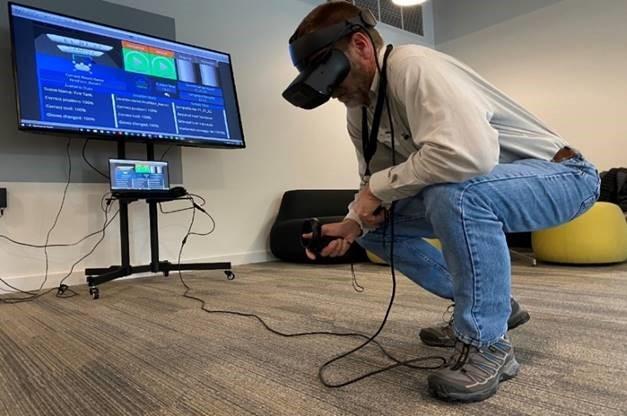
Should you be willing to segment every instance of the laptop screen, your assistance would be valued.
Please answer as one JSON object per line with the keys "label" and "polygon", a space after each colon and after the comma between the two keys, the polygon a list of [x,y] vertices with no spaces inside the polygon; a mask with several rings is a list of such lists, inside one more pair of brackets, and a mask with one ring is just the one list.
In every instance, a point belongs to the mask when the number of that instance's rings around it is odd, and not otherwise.
{"label": "laptop screen", "polygon": [[128,160],[109,159],[111,191],[160,191],[169,190],[169,171],[167,162]]}

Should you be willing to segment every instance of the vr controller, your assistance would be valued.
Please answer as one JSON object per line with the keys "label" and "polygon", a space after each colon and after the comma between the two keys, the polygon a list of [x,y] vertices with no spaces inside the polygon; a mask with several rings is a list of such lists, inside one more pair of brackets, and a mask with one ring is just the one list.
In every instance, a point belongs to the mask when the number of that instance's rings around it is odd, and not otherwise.
{"label": "vr controller", "polygon": [[[303,247],[316,255],[320,255],[323,249],[331,242],[342,237],[332,236],[323,236],[322,231],[322,224],[318,218],[311,218],[303,223],[301,235],[301,244]],[[372,214],[377,215],[386,209],[380,205]],[[302,237],[305,234],[311,234],[311,238],[309,239]]]}
{"label": "vr controller", "polygon": [[[302,246],[311,252],[318,256],[327,245],[339,237],[323,236],[322,233],[322,224],[319,219],[313,218],[304,222],[301,235],[301,242]],[[302,237],[303,234],[308,234],[311,233],[311,237],[309,239]]]}

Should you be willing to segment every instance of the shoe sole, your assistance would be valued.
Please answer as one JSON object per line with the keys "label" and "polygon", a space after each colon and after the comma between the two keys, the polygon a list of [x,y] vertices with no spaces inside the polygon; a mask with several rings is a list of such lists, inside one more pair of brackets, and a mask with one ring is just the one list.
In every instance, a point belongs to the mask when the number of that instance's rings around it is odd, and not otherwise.
{"label": "shoe sole", "polygon": [[526,323],[530,320],[530,316],[528,312],[526,311],[522,311],[515,317],[514,318],[510,325],[508,322],[508,331],[510,331]]}
{"label": "shoe sole", "polygon": [[[450,343],[440,342],[439,339],[427,336],[423,336],[422,331],[419,336],[423,344],[433,347],[452,348],[455,344],[454,340]],[[526,323],[530,320],[530,316],[528,312],[523,311],[517,315],[510,324],[508,322],[508,331],[513,330],[522,325]]]}
{"label": "shoe sole", "polygon": [[455,341],[449,339],[450,342],[448,343],[440,341],[440,338],[434,338],[427,335],[423,335],[422,332],[419,334],[420,340],[421,340],[423,344],[433,347],[451,348],[455,346]]}
{"label": "shoe sole", "polygon": [[485,400],[497,393],[500,383],[511,379],[517,376],[520,368],[520,365],[514,357],[505,367],[500,375],[497,382],[483,390],[470,393],[448,392],[445,385],[438,384],[434,386],[429,384],[429,390],[432,395],[441,400],[449,402],[457,402],[466,403],[477,402]]}

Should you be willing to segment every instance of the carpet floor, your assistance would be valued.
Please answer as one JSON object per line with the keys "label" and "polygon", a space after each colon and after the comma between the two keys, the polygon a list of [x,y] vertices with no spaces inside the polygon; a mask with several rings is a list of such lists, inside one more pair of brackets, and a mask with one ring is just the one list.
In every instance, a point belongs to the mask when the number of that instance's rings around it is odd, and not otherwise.
{"label": "carpet floor", "polygon": [[[63,300],[50,295],[30,303],[14,305],[0,304],[0,416],[152,415],[360,415],[627,415],[627,265],[604,267],[527,266],[521,263],[513,266],[513,294],[529,312],[533,320],[511,333],[521,370],[518,377],[501,385],[498,394],[485,402],[464,405],[443,403],[430,397],[425,384],[429,372],[400,367],[340,389],[325,388],[317,378],[318,367],[327,360],[360,344],[360,339],[328,336],[283,338],[266,331],[257,320],[240,316],[204,313],[194,301],[183,298],[177,275],[122,281],[101,286],[101,298],[93,302],[83,286],[77,289],[81,296]],[[310,267],[277,262],[236,267],[237,279],[228,282],[221,272],[184,274],[195,296],[205,299],[210,309],[230,309],[260,315],[274,328],[284,332],[327,331],[373,333],[379,325],[390,297],[390,276],[387,267],[365,264],[356,266],[359,283],[366,289],[362,294],[353,291],[347,266]],[[440,323],[447,304],[399,275],[397,301],[380,340],[397,358],[449,354],[448,350],[430,348],[418,343],[418,328]],[[391,363],[372,345],[352,357],[334,364],[325,374],[331,381],[339,382]]]}

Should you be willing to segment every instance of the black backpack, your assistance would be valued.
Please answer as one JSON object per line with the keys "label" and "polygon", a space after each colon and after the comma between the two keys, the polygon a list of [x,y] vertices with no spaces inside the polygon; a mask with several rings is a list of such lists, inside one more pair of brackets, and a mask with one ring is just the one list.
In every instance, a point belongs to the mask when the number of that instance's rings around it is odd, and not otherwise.
{"label": "black backpack", "polygon": [[627,168],[613,168],[606,172],[601,172],[601,189],[599,201],[602,201],[614,203],[620,206],[624,212],[627,212]]}

